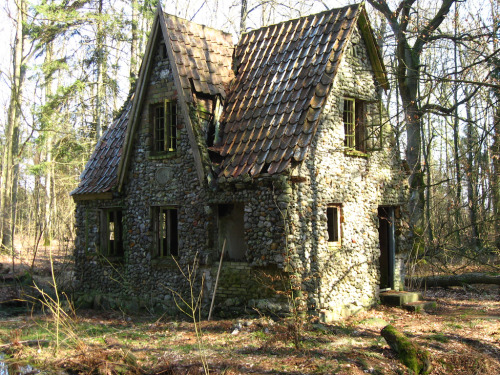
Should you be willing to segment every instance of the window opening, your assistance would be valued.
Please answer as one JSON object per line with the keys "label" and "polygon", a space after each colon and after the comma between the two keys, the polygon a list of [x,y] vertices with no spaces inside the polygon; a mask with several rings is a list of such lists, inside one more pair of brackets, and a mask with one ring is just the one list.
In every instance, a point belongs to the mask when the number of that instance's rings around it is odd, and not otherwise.
{"label": "window opening", "polygon": [[327,207],[327,219],[328,241],[330,243],[339,243],[341,238],[340,231],[340,223],[341,219],[340,206],[332,206]]}
{"label": "window opening", "polygon": [[103,218],[101,228],[102,247],[101,249],[102,253],[108,256],[124,256],[123,239],[122,237],[123,233],[123,217],[121,209],[107,209],[102,211]]}
{"label": "window opening", "polygon": [[352,98],[344,98],[343,119],[345,135],[344,144],[346,148],[364,152],[366,151],[365,117],[365,104],[363,101]]}
{"label": "window opening", "polygon": [[167,208],[159,207],[155,209],[155,221],[156,226],[155,231],[157,239],[156,253],[155,255],[159,257],[174,256],[178,256],[178,213],[176,208]]}
{"label": "window opening", "polygon": [[154,151],[159,152],[171,152],[176,150],[177,142],[177,108],[176,103],[169,101],[165,101],[164,103],[153,106],[153,116],[154,138]]}
{"label": "window opening", "polygon": [[167,57],[167,53],[166,46],[164,41],[161,41],[159,45],[159,55],[161,59],[166,59]]}

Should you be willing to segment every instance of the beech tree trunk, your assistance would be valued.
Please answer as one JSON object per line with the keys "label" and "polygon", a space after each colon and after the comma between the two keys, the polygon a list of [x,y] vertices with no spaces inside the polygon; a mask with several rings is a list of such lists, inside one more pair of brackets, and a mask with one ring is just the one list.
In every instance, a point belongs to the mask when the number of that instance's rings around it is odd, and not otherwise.
{"label": "beech tree trunk", "polygon": [[411,40],[415,40],[412,47],[408,36],[416,35],[407,31],[411,17],[416,16],[411,7],[415,1],[403,0],[396,11],[391,10],[387,0],[367,0],[373,7],[382,13],[387,20],[396,38],[397,79],[398,87],[402,102],[406,125],[407,140],[406,157],[410,171],[409,181],[410,189],[409,209],[410,215],[410,228],[414,236],[422,234],[422,223],[424,208],[424,192],[425,188],[424,175],[421,164],[422,145],[421,132],[423,124],[423,115],[419,93],[419,84],[421,76],[421,67],[420,58],[423,50],[436,29],[440,26],[455,0],[442,0],[440,5],[433,18],[426,21],[416,33],[417,37]]}

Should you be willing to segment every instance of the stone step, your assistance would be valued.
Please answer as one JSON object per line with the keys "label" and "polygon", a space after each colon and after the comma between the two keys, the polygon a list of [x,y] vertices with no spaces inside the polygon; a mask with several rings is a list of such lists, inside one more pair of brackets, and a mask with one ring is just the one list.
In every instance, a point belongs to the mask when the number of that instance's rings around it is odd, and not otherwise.
{"label": "stone step", "polygon": [[420,301],[422,300],[422,294],[417,292],[397,291],[386,291],[388,292],[383,292],[379,295],[381,303],[385,305],[392,306],[396,306],[400,307],[405,304]]}
{"label": "stone step", "polygon": [[415,302],[411,302],[403,304],[402,306],[405,310],[418,313],[424,311],[428,311],[436,308],[438,304],[434,301],[417,301]]}

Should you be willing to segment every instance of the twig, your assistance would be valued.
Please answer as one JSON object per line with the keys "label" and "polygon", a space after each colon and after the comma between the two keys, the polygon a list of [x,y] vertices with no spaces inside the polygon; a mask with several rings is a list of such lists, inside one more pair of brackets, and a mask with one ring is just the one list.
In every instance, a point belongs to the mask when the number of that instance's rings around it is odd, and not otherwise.
{"label": "twig", "polygon": [[210,321],[215,299],[216,292],[218,284],[219,278],[220,273],[226,244],[226,239],[224,239],[221,255],[216,278],[213,294],[211,304],[207,321]]}

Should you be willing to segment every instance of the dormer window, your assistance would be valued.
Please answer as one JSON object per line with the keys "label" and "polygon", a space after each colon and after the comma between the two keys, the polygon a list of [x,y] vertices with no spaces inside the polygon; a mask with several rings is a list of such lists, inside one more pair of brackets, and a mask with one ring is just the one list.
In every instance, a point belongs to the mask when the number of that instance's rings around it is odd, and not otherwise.
{"label": "dormer window", "polygon": [[153,130],[154,134],[153,151],[157,153],[166,153],[175,151],[177,146],[177,106],[175,102],[169,101],[165,101],[164,103],[153,106],[152,110],[153,114]]}
{"label": "dormer window", "polygon": [[344,144],[346,148],[362,152],[366,152],[366,140],[365,117],[365,102],[352,98],[344,98],[343,105],[343,120],[345,133]]}

